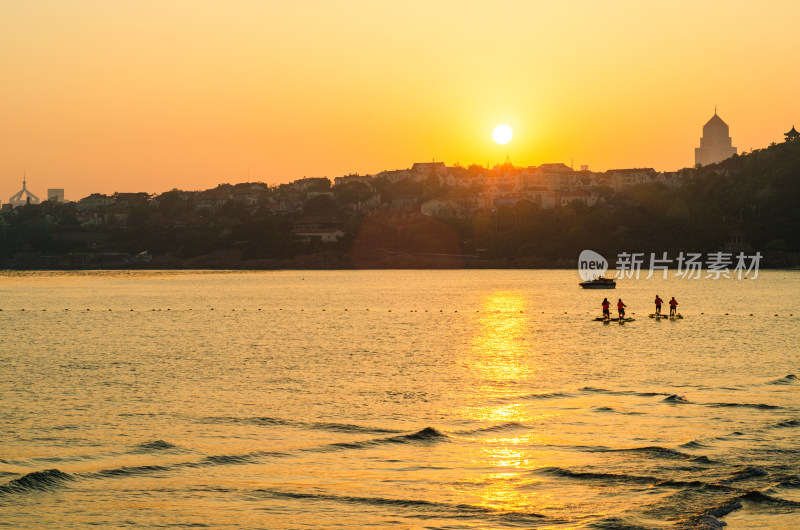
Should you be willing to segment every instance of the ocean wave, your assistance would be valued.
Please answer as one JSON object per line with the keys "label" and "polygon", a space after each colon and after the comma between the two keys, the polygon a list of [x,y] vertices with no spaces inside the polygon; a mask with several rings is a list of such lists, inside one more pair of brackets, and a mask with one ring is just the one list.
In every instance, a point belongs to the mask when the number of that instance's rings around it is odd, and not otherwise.
{"label": "ocean wave", "polygon": [[796,475],[783,478],[777,486],[781,487],[792,488],[800,488],[800,476]]}
{"label": "ocean wave", "polygon": [[526,400],[533,400],[550,399],[557,398],[572,397],[572,394],[564,392],[550,392],[546,393],[538,393],[528,394],[520,396],[515,399]]}
{"label": "ocean wave", "polygon": [[197,465],[199,466],[206,465],[237,465],[249,463],[252,463],[257,455],[249,454],[245,454],[243,455],[213,455],[204,457]]}
{"label": "ocean wave", "polygon": [[693,440],[680,445],[679,447],[690,449],[699,449],[708,448],[709,445],[699,440]]}
{"label": "ocean wave", "polygon": [[347,504],[354,504],[370,506],[390,506],[394,508],[422,509],[427,513],[447,513],[452,517],[462,517],[471,518],[477,516],[491,516],[520,523],[530,522],[534,520],[538,523],[549,517],[533,512],[507,511],[481,506],[412,499],[400,499],[381,497],[372,497],[318,493],[293,492],[270,489],[259,489],[254,492],[277,498],[317,501],[329,501]]}
{"label": "ocean wave", "polygon": [[41,491],[50,490],[60,486],[66,482],[74,480],[74,476],[56,469],[50,469],[28,473],[23,476],[12,480],[7,483],[0,486],[0,494],[19,493],[23,493],[31,491]]}
{"label": "ocean wave", "polygon": [[800,501],[789,500],[766,494],[757,490],[753,490],[741,496],[741,499],[753,502],[770,504],[779,506],[799,508],[800,506]]}
{"label": "ocean wave", "polygon": [[539,468],[533,471],[534,474],[541,474],[565,478],[587,480],[597,480],[611,482],[624,482],[640,484],[653,484],[661,482],[663,480],[654,477],[600,472],[590,472],[574,471],[560,467],[555,466]]}
{"label": "ocean wave", "polygon": [[204,457],[199,461],[174,464],[173,467],[183,467],[194,468],[212,466],[237,465],[252,463],[256,462],[262,458],[269,457],[280,458],[290,456],[286,453],[270,451],[255,451],[250,453],[227,455],[209,455]]}
{"label": "ocean wave", "polygon": [[507,422],[500,424],[481,428],[459,431],[455,434],[462,435],[471,435],[488,434],[499,433],[522,430],[529,430],[531,427],[519,422]]}
{"label": "ocean wave", "polygon": [[100,478],[105,477],[120,477],[140,475],[161,472],[169,471],[175,466],[147,465],[141,466],[128,466],[98,471],[87,475],[87,476]]}
{"label": "ocean wave", "polygon": [[411,441],[435,441],[449,438],[444,434],[432,427],[427,427],[415,433],[406,435],[389,438],[388,440],[394,440],[398,442]]}
{"label": "ocean wave", "polygon": [[691,403],[690,401],[685,398],[685,396],[683,396],[675,394],[671,394],[663,400],[663,402],[672,403]]}
{"label": "ocean wave", "polygon": [[766,410],[775,409],[782,409],[783,407],[778,406],[774,405],[762,404],[740,403],[732,402],[734,403],[728,403],[724,402],[722,403],[710,403],[703,405],[711,407],[728,408],[735,408],[739,407],[744,408],[750,408]]}
{"label": "ocean wave", "polygon": [[767,471],[760,467],[754,466],[748,466],[735,473],[735,474],[721,481],[723,483],[728,483],[762,477],[769,475]]}
{"label": "ocean wave", "polygon": [[734,491],[735,489],[728,485],[711,483],[698,480],[691,481],[672,479],[664,479],[651,476],[589,471],[575,471],[560,467],[546,467],[532,471],[536,474],[542,474],[569,479],[598,481],[610,484],[625,483],[658,487],[700,490],[711,490]]}
{"label": "ocean wave", "polygon": [[163,440],[158,439],[158,440],[143,442],[135,445],[130,451],[132,453],[149,453],[180,449],[179,447]]}
{"label": "ocean wave", "polygon": [[631,523],[629,523],[623,519],[618,517],[609,517],[598,521],[591,522],[587,524],[587,528],[594,528],[602,530],[649,530],[649,527],[646,527]]}
{"label": "ocean wave", "polygon": [[621,449],[612,449],[608,452],[619,452],[626,453],[643,454],[652,457],[671,459],[691,459],[696,458],[691,455],[673,449],[660,446],[645,446],[643,447]]}
{"label": "ocean wave", "polygon": [[789,374],[785,376],[776,380],[771,381],[767,384],[778,385],[785,385],[792,384],[799,379],[793,374]]}
{"label": "ocean wave", "polygon": [[628,411],[620,411],[608,406],[600,406],[598,407],[593,407],[593,410],[600,412],[607,412],[619,414],[624,415],[641,415],[646,414],[642,412]]}
{"label": "ocean wave", "polygon": [[691,529],[714,530],[721,529],[728,525],[718,519],[727,515],[734,511],[743,508],[742,500],[762,504],[767,504],[775,506],[793,508],[800,508],[800,502],[788,500],[765,494],[757,490],[753,490],[743,494],[737,495],[714,507],[686,519],[681,520],[675,528],[688,530]]}
{"label": "ocean wave", "polygon": [[311,429],[347,433],[370,434],[389,434],[403,432],[395,429],[391,429],[372,427],[363,426],[351,424],[345,424],[325,422],[318,423],[309,423],[301,424]]}
{"label": "ocean wave", "polygon": [[589,393],[599,393],[611,395],[631,395],[643,397],[667,396],[670,394],[663,392],[649,392],[626,390],[611,390],[593,387],[582,387],[579,391]]}
{"label": "ocean wave", "polygon": [[329,444],[324,446],[307,449],[309,451],[318,451],[322,452],[334,450],[349,449],[362,449],[385,444],[402,444],[420,442],[427,443],[436,442],[448,439],[448,436],[444,434],[432,427],[427,427],[419,431],[411,434],[366,440],[355,442],[340,442]]}
{"label": "ocean wave", "polygon": [[391,434],[403,432],[399,430],[340,423],[326,422],[313,422],[286,420],[282,418],[262,416],[255,417],[217,417],[205,418],[205,421],[216,423],[226,423],[271,426],[286,426],[307,429],[349,433],[366,434]]}

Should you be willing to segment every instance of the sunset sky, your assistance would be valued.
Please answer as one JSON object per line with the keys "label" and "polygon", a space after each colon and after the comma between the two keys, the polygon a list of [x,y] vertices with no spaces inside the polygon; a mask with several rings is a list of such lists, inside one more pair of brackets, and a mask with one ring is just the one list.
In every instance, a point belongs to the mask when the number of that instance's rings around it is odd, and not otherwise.
{"label": "sunset sky", "polygon": [[[351,172],[370,174],[433,159],[449,164],[496,164],[508,155],[515,166],[555,162],[586,164],[593,170],[646,166],[669,171],[692,165],[702,126],[717,108],[740,152],[779,141],[792,125],[800,127],[799,1],[510,1],[496,2],[438,1],[94,0],[34,1],[0,0],[0,69],[3,85],[0,100],[0,202],[17,192],[26,173],[30,190],[44,200],[47,188],[66,188],[66,198],[74,201],[91,193],[206,189],[225,182],[288,182],[304,176],[333,178]],[[513,141],[502,147],[492,141],[492,129],[501,122],[514,128]]]}

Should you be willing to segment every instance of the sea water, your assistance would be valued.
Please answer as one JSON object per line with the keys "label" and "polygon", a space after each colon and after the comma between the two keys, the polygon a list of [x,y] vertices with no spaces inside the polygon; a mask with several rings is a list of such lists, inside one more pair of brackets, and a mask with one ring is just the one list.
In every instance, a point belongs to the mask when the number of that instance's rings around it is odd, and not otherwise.
{"label": "sea water", "polygon": [[[264,528],[719,528],[797,528],[800,512],[800,389],[798,359],[800,272],[761,271],[757,279],[624,279],[615,290],[580,290],[575,271],[487,271],[151,272],[1,273],[0,284],[0,525],[16,528],[155,527]],[[632,323],[596,322],[603,296],[625,301]],[[675,295],[683,320],[650,320],[656,293],[666,301]]]}

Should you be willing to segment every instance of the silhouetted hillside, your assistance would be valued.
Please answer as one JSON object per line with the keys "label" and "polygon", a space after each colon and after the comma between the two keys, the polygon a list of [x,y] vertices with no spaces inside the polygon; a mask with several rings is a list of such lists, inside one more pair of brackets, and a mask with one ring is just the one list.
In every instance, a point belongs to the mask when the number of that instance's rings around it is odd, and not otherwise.
{"label": "silhouetted hillside", "polygon": [[[593,249],[613,260],[621,252],[666,253],[731,251],[762,252],[762,266],[783,267],[800,265],[800,141],[795,140],[737,156],[712,166],[681,171],[677,187],[655,182],[626,186],[617,191],[602,182],[593,189],[594,202],[568,201],[547,208],[532,200],[517,198],[512,205],[490,208],[461,208],[481,193],[477,186],[448,188],[434,178],[395,181],[349,175],[333,187],[328,179],[306,179],[274,189],[262,184],[223,185],[207,192],[168,192],[156,198],[112,202],[98,210],[82,210],[73,203],[45,203],[20,207],[2,214],[0,264],[6,268],[349,268],[572,267],[581,249]],[[450,208],[428,216],[419,212],[422,201],[449,203]],[[473,178],[481,168],[455,169],[466,178]]]}

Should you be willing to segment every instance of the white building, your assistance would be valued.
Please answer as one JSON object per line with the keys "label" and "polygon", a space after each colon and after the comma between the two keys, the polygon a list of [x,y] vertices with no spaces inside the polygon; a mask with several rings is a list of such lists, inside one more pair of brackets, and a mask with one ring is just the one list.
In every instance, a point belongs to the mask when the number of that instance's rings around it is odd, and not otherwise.
{"label": "white building", "polygon": [[24,176],[22,190],[10,197],[9,202],[14,208],[28,204],[39,204],[40,201],[38,197],[29,191],[26,186],[26,179]]}

